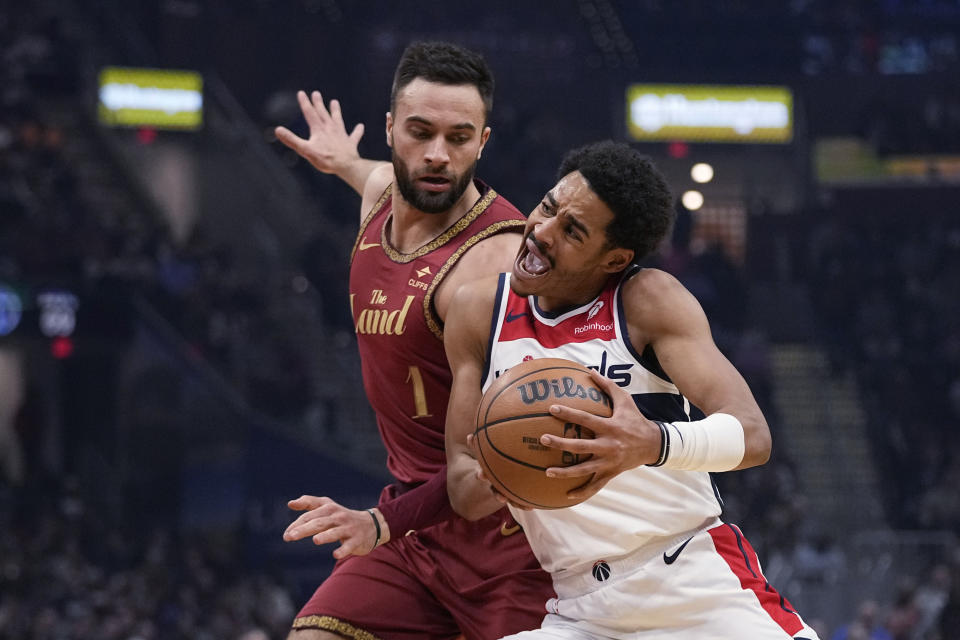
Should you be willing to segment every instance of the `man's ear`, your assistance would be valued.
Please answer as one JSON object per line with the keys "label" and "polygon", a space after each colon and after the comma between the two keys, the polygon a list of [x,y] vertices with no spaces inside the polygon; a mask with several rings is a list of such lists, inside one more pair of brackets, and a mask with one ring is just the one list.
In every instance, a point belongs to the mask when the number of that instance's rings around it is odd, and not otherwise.
{"label": "man's ear", "polygon": [[611,273],[615,273],[624,269],[630,264],[635,254],[632,250],[621,248],[610,250],[605,266],[606,270]]}
{"label": "man's ear", "polygon": [[491,128],[488,126],[484,128],[481,134],[481,142],[480,146],[478,150],[477,159],[479,161],[481,157],[486,144],[489,138],[491,132]]}
{"label": "man's ear", "polygon": [[392,136],[393,122],[392,113],[388,111],[386,114],[386,124],[385,128],[386,140],[388,146],[392,148],[393,144]]}

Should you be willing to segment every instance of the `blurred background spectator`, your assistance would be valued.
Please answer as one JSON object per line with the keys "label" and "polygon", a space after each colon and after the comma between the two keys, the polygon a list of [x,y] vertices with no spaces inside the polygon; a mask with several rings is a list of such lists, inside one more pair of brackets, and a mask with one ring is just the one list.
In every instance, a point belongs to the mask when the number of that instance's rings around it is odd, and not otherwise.
{"label": "blurred background spectator", "polygon": [[[670,241],[652,263],[675,274],[705,306],[718,345],[745,375],[772,427],[775,453],[767,466],[716,477],[730,519],[741,523],[767,564],[763,569],[826,638],[951,639],[960,612],[960,323],[960,223],[955,211],[960,189],[960,6],[956,0],[754,2],[563,0],[550,4],[495,0],[480,11],[424,0],[411,12],[389,1],[153,0],[143,1],[9,0],[0,7],[0,513],[0,638],[283,638],[293,612],[332,563],[328,549],[281,543],[288,499],[311,487],[356,507],[374,503],[384,473],[383,452],[363,396],[347,299],[346,267],[356,228],[356,195],[271,140],[275,124],[305,131],[293,93],[314,87],[342,101],[348,125],[365,122],[364,156],[387,158],[382,129],[390,75],[400,50],[412,39],[449,39],[482,51],[497,75],[494,133],[477,173],[524,211],[535,206],[565,149],[598,138],[630,139],[625,91],[631,83],[787,86],[793,99],[792,137],[782,143],[705,142],[695,137],[633,142],[662,166],[678,194],[678,218]],[[195,70],[203,77],[203,125],[195,131],[106,126],[97,110],[98,75],[108,66]],[[711,164],[713,178],[701,183],[690,171],[695,163]]]}

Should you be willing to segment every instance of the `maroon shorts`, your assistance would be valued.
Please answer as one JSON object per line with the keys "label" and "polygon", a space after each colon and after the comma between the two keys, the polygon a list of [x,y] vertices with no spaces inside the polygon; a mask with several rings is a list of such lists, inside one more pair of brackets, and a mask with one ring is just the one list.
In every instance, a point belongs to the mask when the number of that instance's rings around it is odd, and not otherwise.
{"label": "maroon shorts", "polygon": [[546,613],[545,603],[554,593],[550,577],[539,566],[529,547],[525,536],[505,509],[475,523],[456,518],[391,541],[365,556],[352,556],[337,563],[332,572],[299,613],[293,624],[294,629],[317,628],[336,632],[348,638],[395,640],[450,639],[462,633],[469,640],[495,639],[524,630],[538,628]]}

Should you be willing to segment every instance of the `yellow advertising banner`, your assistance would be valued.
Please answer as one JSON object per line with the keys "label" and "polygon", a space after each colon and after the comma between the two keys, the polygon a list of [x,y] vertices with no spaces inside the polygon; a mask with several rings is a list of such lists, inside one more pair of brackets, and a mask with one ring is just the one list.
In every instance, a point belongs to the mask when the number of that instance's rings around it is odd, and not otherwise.
{"label": "yellow advertising banner", "polygon": [[191,71],[132,68],[108,67],[101,71],[99,78],[99,93],[98,112],[101,123],[112,126],[149,127],[188,130],[198,129],[202,123],[203,94],[201,74]]}
{"label": "yellow advertising banner", "polygon": [[636,141],[676,141],[742,143],[789,143],[793,136],[793,97],[789,88],[780,86],[688,85],[657,85],[635,84],[628,86],[626,93],[627,108],[626,113],[629,134]]}

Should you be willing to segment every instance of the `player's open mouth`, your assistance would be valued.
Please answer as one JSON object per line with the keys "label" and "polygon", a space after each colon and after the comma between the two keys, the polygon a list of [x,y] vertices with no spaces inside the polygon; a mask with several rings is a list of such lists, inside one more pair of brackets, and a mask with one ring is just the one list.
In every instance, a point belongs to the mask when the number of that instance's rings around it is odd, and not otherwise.
{"label": "player's open mouth", "polygon": [[450,188],[451,181],[447,178],[439,175],[428,175],[417,178],[416,182],[423,190],[437,192],[446,190]]}
{"label": "player's open mouth", "polygon": [[519,275],[531,278],[542,276],[552,268],[551,260],[541,252],[532,236],[528,235],[525,241],[524,247],[519,254],[515,263],[515,269]]}

